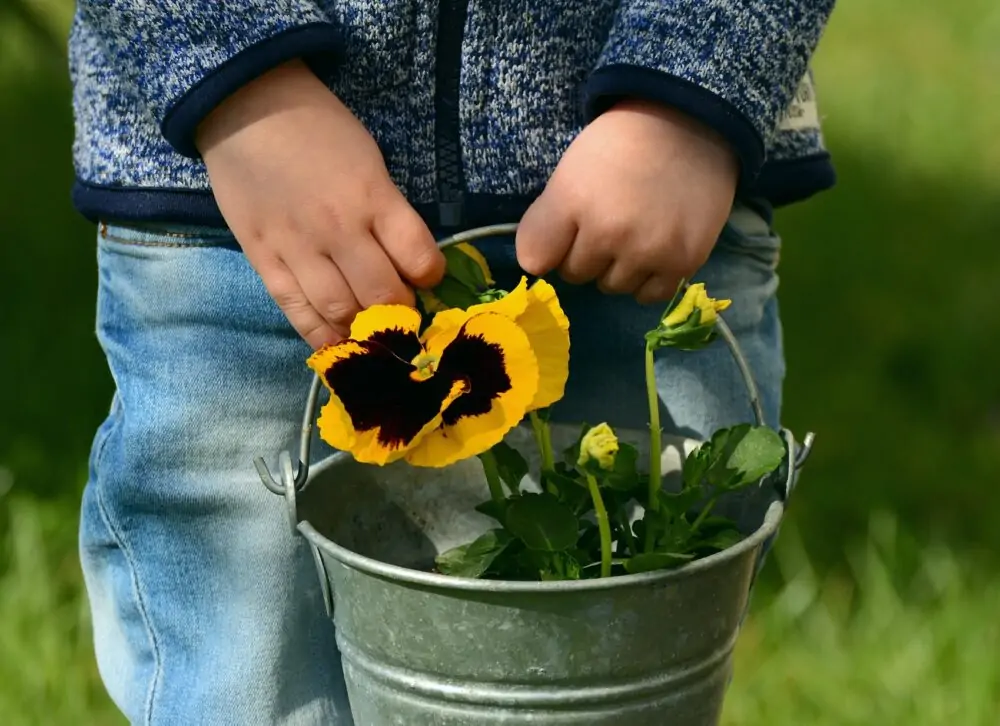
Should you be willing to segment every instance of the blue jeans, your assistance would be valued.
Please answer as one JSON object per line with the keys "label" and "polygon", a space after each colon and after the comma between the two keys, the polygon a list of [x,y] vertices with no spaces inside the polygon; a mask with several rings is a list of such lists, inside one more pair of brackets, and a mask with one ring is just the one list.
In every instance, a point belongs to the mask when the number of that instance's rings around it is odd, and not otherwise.
{"label": "blue jeans", "polygon": [[[251,461],[262,454],[273,468],[276,452],[295,449],[311,374],[304,364],[310,350],[288,324],[232,238],[225,230],[102,226],[98,236],[99,264],[98,333],[117,387],[109,415],[96,434],[81,514],[81,558],[92,611],[98,666],[109,693],[132,723],[174,726],[334,725],[352,724],[331,622],[326,618],[318,580],[306,541],[290,532],[283,503],[261,485]],[[559,286],[571,323],[573,366],[568,394],[556,412],[559,418],[641,427],[647,425],[642,383],[642,333],[654,324],[663,307],[642,308],[627,298],[604,298],[591,287]],[[778,425],[784,361],[775,291],[779,241],[762,218],[742,207],[734,215],[700,276],[713,296],[733,298],[726,314],[755,372],[769,424]],[[750,407],[736,368],[723,345],[696,353],[665,354],[657,365],[667,427],[700,439],[719,426],[751,419]],[[511,240],[492,240],[485,246],[499,279],[514,275]],[[329,447],[314,445],[315,461],[330,455]]]}

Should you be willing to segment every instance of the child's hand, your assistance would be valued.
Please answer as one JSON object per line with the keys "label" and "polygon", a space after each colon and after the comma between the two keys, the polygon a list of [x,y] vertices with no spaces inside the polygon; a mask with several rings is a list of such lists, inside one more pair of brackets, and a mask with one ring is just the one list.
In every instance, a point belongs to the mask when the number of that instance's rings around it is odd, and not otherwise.
{"label": "child's hand", "polygon": [[522,269],[538,276],[556,268],[568,282],[581,283],[596,280],[602,292],[633,294],[641,303],[670,299],[682,277],[689,278],[707,260],[731,210],[739,173],[738,159],[725,140],[697,121],[677,111],[651,103],[630,101],[620,103],[593,121],[569,146],[542,194],[524,215],[517,236],[517,256]]}
{"label": "child's hand", "polygon": [[299,61],[277,68],[239,90],[211,113],[198,130],[197,143],[205,161],[218,205],[247,257],[294,328],[315,348],[344,338],[357,311],[377,303],[414,303],[413,293],[407,283],[420,287],[435,285],[443,274],[445,261],[429,230],[390,179],[376,142],[350,111]]}

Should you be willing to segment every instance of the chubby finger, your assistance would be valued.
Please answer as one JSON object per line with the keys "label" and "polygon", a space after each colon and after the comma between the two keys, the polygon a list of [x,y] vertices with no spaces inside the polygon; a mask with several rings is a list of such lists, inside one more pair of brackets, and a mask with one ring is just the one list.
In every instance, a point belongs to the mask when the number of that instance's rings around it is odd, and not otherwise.
{"label": "chubby finger", "polygon": [[392,304],[415,305],[415,297],[413,291],[403,280],[387,253],[371,234],[364,233],[351,236],[349,240],[342,242],[330,253],[330,257],[343,275],[358,302],[363,309],[379,304]]}
{"label": "chubby finger", "polygon": [[346,328],[333,326],[315,309],[296,278],[285,264],[279,259],[275,258],[258,266],[258,270],[266,289],[298,334],[315,350],[327,344],[334,344],[346,337],[349,332],[349,321]]}
{"label": "chubby finger", "polygon": [[634,293],[635,299],[641,304],[649,304],[666,302],[674,297],[681,278],[677,276],[659,273],[649,276],[647,280],[638,286]]}
{"label": "chubby finger", "polygon": [[600,291],[607,294],[634,294],[650,277],[650,271],[628,259],[617,259],[606,269],[598,280],[597,285]]}
{"label": "chubby finger", "polygon": [[566,281],[572,284],[581,284],[601,279],[610,269],[615,261],[614,255],[615,245],[609,244],[604,240],[596,238],[592,232],[588,233],[587,229],[580,229],[575,240],[558,269],[560,276]]}
{"label": "chubby finger", "polygon": [[413,286],[424,289],[430,288],[440,283],[445,271],[446,261],[431,232],[423,220],[403,197],[399,195],[398,203],[393,205],[391,210],[375,218],[372,231],[375,237],[400,275]]}
{"label": "chubby finger", "polygon": [[362,308],[343,273],[330,258],[318,253],[295,261],[297,266],[290,268],[311,305],[341,338],[349,337],[351,324],[357,314]]}
{"label": "chubby finger", "polygon": [[524,271],[532,275],[541,276],[560,266],[573,246],[577,231],[577,224],[572,215],[566,212],[564,205],[557,204],[552,192],[544,192],[527,210],[519,223],[515,242],[517,259],[520,266]]}

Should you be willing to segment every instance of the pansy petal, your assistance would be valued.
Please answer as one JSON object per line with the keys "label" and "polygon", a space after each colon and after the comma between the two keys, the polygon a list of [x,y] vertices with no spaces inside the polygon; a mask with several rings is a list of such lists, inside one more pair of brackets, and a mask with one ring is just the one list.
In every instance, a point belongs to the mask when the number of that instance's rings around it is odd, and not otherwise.
{"label": "pansy petal", "polygon": [[[463,310],[459,308],[452,308],[437,313],[424,333],[423,338],[429,350],[434,347],[440,352],[444,346],[442,335],[449,340],[455,336],[472,314],[471,310]],[[432,346],[429,341],[437,340],[436,346]]]}
{"label": "pansy petal", "polygon": [[[378,441],[379,429],[372,429],[359,432],[355,430],[342,402],[335,396],[331,396],[330,400],[321,410],[317,423],[321,439],[333,448],[351,453],[354,458],[361,463],[383,465],[396,461],[405,455],[407,447],[402,445],[390,446],[383,445]],[[440,424],[440,414],[428,423],[428,428],[433,428]]]}
{"label": "pansy petal", "polygon": [[384,465],[401,459],[430,432],[440,427],[444,410],[458,397],[467,391],[467,382],[455,380],[446,396],[442,399],[439,412],[425,423],[418,432],[406,441],[391,438],[387,441],[381,428],[358,431],[354,430],[349,416],[340,400],[332,395],[330,400],[322,409],[318,422],[319,432],[322,439],[335,448],[350,452],[359,463]]}
{"label": "pansy petal", "polygon": [[569,321],[561,307],[555,289],[546,281],[538,280],[528,289],[527,278],[523,277],[517,287],[502,299],[474,306],[467,311],[451,310],[437,314],[432,324],[425,334],[425,339],[444,334],[448,330],[454,331],[473,315],[487,312],[503,315],[514,320],[527,334],[536,356],[541,377],[535,399],[530,405],[528,411],[550,406],[563,397],[569,372]]}
{"label": "pansy petal", "polygon": [[[320,368],[321,376],[331,392],[331,406],[342,408],[347,420],[331,411],[326,425],[330,438],[323,438],[333,446],[349,451],[362,461],[377,463],[385,463],[399,457],[394,453],[410,447],[447,407],[455,397],[450,393],[455,379],[435,376],[422,380],[413,376],[415,369],[411,357],[422,353],[423,349],[415,334],[394,329],[374,331],[369,339],[362,342],[350,340],[333,347],[334,351],[316,359],[326,366]],[[339,429],[350,429],[345,434]]]}
{"label": "pansy petal", "polygon": [[473,305],[466,310],[456,309],[449,309],[436,314],[424,334],[425,341],[440,335],[447,330],[453,330],[459,327],[473,315],[487,312],[500,314],[512,319],[523,313],[528,304],[527,278],[523,277],[516,288],[502,298],[490,302]]}
{"label": "pansy petal", "polygon": [[323,381],[329,389],[329,384],[325,377],[325,373],[337,363],[355,356],[365,354],[367,349],[355,341],[348,339],[337,344],[324,346],[313,353],[306,361],[308,367],[323,378]]}
{"label": "pansy petal", "polygon": [[411,465],[441,467],[481,453],[497,443],[522,420],[537,391],[539,375],[538,365],[527,336],[515,322],[503,315],[492,313],[481,313],[470,317],[459,331],[447,330],[438,339],[427,339],[426,343],[429,353],[444,345],[436,375],[454,380],[464,378],[469,382],[469,390],[454,401],[444,412],[441,427],[429,433],[404,456]]}
{"label": "pansy petal", "polygon": [[569,374],[569,352],[570,348],[569,321],[560,304],[555,290],[552,285],[543,280],[537,280],[528,291],[528,304],[524,312],[515,319],[527,335],[537,360],[540,375],[538,390],[528,410],[534,410],[550,406],[563,397]]}
{"label": "pansy petal", "polygon": [[470,307],[469,312],[473,314],[486,312],[502,314],[509,318],[514,319],[523,313],[529,302],[528,293],[527,278],[523,275],[517,286],[502,298]]}
{"label": "pansy petal", "polygon": [[664,317],[661,323],[662,327],[673,327],[684,323],[695,310],[698,297],[704,292],[704,285],[701,283],[694,283],[689,286],[681,299],[673,310],[668,315]]}
{"label": "pansy petal", "polygon": [[502,298],[490,302],[478,304],[470,307],[466,310],[457,309],[450,309],[437,313],[424,334],[424,339],[429,340],[440,335],[446,331],[458,329],[473,315],[486,312],[501,314],[511,319],[524,312],[528,304],[527,281],[524,276],[516,288]]}
{"label": "pansy petal", "polygon": [[426,313],[431,314],[441,312],[449,309],[434,293],[432,290],[419,289],[416,291],[420,301],[423,306]]}
{"label": "pansy petal", "polygon": [[350,338],[357,341],[367,340],[377,333],[387,331],[399,331],[415,335],[420,331],[421,319],[420,313],[414,308],[404,305],[374,305],[358,313],[351,326]]}
{"label": "pansy petal", "polygon": [[331,395],[330,400],[322,407],[317,422],[320,438],[335,449],[346,451],[353,451],[356,439],[356,433],[350,418],[343,406],[342,402],[335,395]]}

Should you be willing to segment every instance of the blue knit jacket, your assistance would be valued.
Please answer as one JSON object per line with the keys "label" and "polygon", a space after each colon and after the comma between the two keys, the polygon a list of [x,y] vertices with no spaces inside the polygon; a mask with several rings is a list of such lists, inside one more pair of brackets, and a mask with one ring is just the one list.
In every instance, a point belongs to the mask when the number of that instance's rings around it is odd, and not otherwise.
{"label": "blue knit jacket", "polygon": [[566,147],[583,126],[620,98],[639,98],[671,105],[701,120],[727,138],[742,162],[741,195],[765,197],[776,206],[803,199],[834,184],[833,168],[823,143],[808,64],[835,0],[294,0],[79,0],[70,39],[70,73],[74,84],[76,207],[89,218],[223,224],[193,138],[198,123],[230,93],[281,62],[300,56],[355,113],[378,141],[393,179],[432,227],[440,228],[516,220],[544,185]]}

